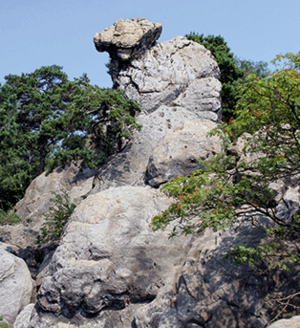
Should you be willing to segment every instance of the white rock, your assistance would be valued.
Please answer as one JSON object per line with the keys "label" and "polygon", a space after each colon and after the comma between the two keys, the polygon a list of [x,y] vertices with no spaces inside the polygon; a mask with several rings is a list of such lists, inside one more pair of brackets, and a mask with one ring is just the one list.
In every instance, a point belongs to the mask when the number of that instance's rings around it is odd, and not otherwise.
{"label": "white rock", "polygon": [[23,260],[6,251],[2,248],[0,248],[0,313],[3,318],[3,321],[11,325],[13,324],[18,314],[24,307],[30,303],[30,301],[33,289],[33,282],[26,264]]}

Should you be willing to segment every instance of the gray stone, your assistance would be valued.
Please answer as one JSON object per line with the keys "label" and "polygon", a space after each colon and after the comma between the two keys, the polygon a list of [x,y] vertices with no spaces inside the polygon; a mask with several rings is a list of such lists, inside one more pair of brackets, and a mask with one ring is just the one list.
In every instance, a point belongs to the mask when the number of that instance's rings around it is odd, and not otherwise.
{"label": "gray stone", "polygon": [[103,309],[122,308],[131,303],[139,303],[152,300],[164,286],[174,282],[178,268],[182,266],[191,238],[182,236],[174,239],[168,240],[171,227],[166,231],[153,232],[150,226],[152,217],[170,205],[170,200],[160,193],[149,188],[127,187],[112,188],[90,196],[77,207],[66,229],[60,245],[53,256],[42,283],[38,296],[38,304],[45,311],[67,316],[74,315],[79,311],[92,314],[96,314]]}
{"label": "gray stone", "polygon": [[132,61],[118,73],[117,77],[113,80],[115,87],[118,86],[125,91],[126,95],[140,104],[144,111],[149,113],[154,111],[162,105],[169,106],[179,106],[196,113],[200,119],[219,121],[222,113],[220,91],[221,93],[220,72],[218,66],[211,53],[203,46],[197,43],[181,37],[177,37],[173,39],[154,46],[139,58]]}
{"label": "gray stone", "polygon": [[208,137],[207,133],[217,126],[214,123],[197,121],[185,120],[181,124],[174,126],[175,127],[167,132],[167,133],[154,150],[153,154],[150,158],[147,170],[147,181],[152,187],[157,187],[161,184],[166,183],[169,179],[173,178],[177,175],[182,176],[190,175],[194,170],[201,168],[198,161],[207,159],[218,153],[220,153],[222,149],[222,145],[221,140],[217,137]]}
{"label": "gray stone", "polygon": [[88,193],[92,188],[95,171],[89,169],[81,171],[79,165],[73,163],[63,171],[60,167],[47,176],[45,172],[33,180],[27,189],[24,198],[19,201],[15,207],[16,213],[22,219],[22,223],[12,226],[8,225],[4,226],[0,226],[0,241],[11,244],[15,247],[16,255],[24,259],[29,267],[34,277],[36,275],[40,261],[42,261],[43,254],[36,249],[36,240],[40,233],[40,229],[45,220],[44,215],[52,204],[51,200],[54,196],[53,192],[59,193],[62,190],[67,191],[72,202],[79,203],[84,195]]}
{"label": "gray stone", "polygon": [[15,322],[14,323],[13,328],[28,328],[29,326],[32,314],[35,305],[36,304],[32,303],[28,305],[19,313],[19,314],[17,317]]}
{"label": "gray stone", "polygon": [[[121,19],[117,21],[110,27],[105,29],[103,32],[95,34],[94,41],[96,48],[100,53],[106,51],[111,54],[116,48],[117,56],[122,60],[127,60],[135,54],[136,57],[139,49],[144,47],[144,51],[151,46],[160,36],[162,29],[162,25],[159,23],[154,23],[150,22],[145,18],[138,19],[134,18],[132,19]],[[126,50],[131,50],[123,54],[122,50]]]}
{"label": "gray stone", "polygon": [[11,325],[13,324],[18,314],[24,307],[30,303],[33,287],[33,282],[26,264],[23,260],[6,251],[1,246],[0,251],[0,314],[3,318],[3,321]]}
{"label": "gray stone", "polygon": [[148,115],[142,113],[137,119],[138,123],[143,125],[141,131],[136,131],[133,138],[124,151],[111,157],[110,161],[105,165],[99,168],[95,176],[93,183],[93,194],[107,188],[125,185],[144,186],[146,181],[146,174],[149,158],[152,156],[155,149],[159,143],[172,128],[177,125],[186,120],[197,120],[197,115],[181,107],[173,107],[161,106],[160,108]]}
{"label": "gray stone", "polygon": [[268,328],[300,328],[300,316],[295,316],[289,319],[282,319],[275,322],[268,326]]}
{"label": "gray stone", "polygon": [[198,237],[191,246],[175,288],[161,291],[152,302],[138,309],[135,316],[136,326],[140,328],[152,327],[155,321],[155,328],[179,327],[177,328],[190,327],[221,328],[226,327],[247,327],[257,328],[265,326],[266,319],[261,311],[263,299],[270,287],[266,278],[255,274],[248,266],[234,266],[229,259],[223,258],[231,245],[241,239],[246,237],[248,241],[256,242],[263,236],[258,230],[249,235],[249,231],[246,227],[237,238],[228,231],[222,235],[206,230],[203,236]]}
{"label": "gray stone", "polygon": [[134,314],[138,308],[145,304],[136,304],[129,304],[123,309],[119,309],[118,311],[114,310],[116,309],[110,310],[103,309],[97,316],[90,317],[84,316],[80,313],[78,313],[73,317],[68,320],[62,316],[55,316],[50,313],[44,312],[36,306],[31,313],[31,319],[29,323],[26,322],[27,326],[21,325],[13,328],[50,328],[48,327],[57,328],[76,328],[80,327],[85,328],[97,328],[95,327],[116,328],[133,327]]}
{"label": "gray stone", "polygon": [[133,18],[134,19],[121,19],[117,21],[110,27],[105,29],[103,32],[95,34],[94,41],[96,48],[99,52],[108,51],[111,57],[110,70],[113,80],[122,66],[122,62],[127,61],[130,59],[137,58],[154,44],[161,34],[162,26],[160,23],[153,23],[144,18],[137,19]]}

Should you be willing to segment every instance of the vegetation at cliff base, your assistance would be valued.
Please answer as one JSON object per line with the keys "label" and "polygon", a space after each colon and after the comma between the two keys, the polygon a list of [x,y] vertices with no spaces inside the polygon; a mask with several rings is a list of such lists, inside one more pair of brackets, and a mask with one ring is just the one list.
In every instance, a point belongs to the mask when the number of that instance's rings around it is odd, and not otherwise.
{"label": "vegetation at cliff base", "polygon": [[[284,241],[293,240],[295,246],[300,237],[300,218],[299,211],[291,211],[291,206],[271,185],[277,182],[292,179],[299,181],[300,167],[300,54],[278,55],[273,62],[277,67],[275,72],[262,79],[250,72],[247,76],[247,83],[241,84],[239,88],[240,94],[236,109],[236,118],[231,117],[229,123],[220,125],[211,133],[223,139],[224,151],[201,163],[205,169],[196,171],[189,176],[177,177],[169,181],[163,188],[164,193],[174,199],[174,203],[164,212],[156,216],[152,222],[153,230],[162,229],[172,221],[177,220],[172,235],[179,233],[200,233],[208,227],[216,231],[228,228],[238,231],[244,224],[257,227],[266,232],[266,239],[257,245],[251,246],[244,245],[242,240],[228,254],[234,262],[240,264],[247,263],[251,266],[259,264],[266,268],[276,268],[288,270],[290,263],[299,260],[299,252],[297,247],[288,246]],[[233,147],[241,136],[245,145],[240,155]],[[278,203],[284,210],[285,216],[277,209]],[[260,219],[267,218],[267,224]]]}
{"label": "vegetation at cliff base", "polygon": [[116,152],[122,139],[132,133],[136,129],[140,129],[134,118],[136,112],[140,110],[139,104],[125,98],[121,91],[101,88],[91,85],[86,74],[70,82],[60,66],[54,66],[42,67],[29,74],[15,75],[9,75],[5,77],[6,83],[0,87],[0,208],[6,211],[22,198],[26,189],[34,178],[46,170],[49,172],[58,166],[63,166],[73,160],[80,160],[82,167],[95,168],[105,161],[107,157]]}

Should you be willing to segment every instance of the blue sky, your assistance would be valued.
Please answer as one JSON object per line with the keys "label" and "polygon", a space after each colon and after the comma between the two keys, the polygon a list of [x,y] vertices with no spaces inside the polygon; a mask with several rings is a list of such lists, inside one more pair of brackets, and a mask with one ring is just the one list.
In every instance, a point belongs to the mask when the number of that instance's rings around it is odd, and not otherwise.
{"label": "blue sky", "polygon": [[4,84],[4,76],[10,74],[30,73],[41,66],[54,65],[60,65],[70,78],[78,77],[87,72],[92,84],[110,88],[112,84],[105,65],[110,60],[107,53],[99,53],[94,49],[93,38],[95,33],[100,32],[120,18],[146,17],[149,21],[163,23],[163,32],[158,42],[167,41],[178,35],[183,36],[190,32],[194,32],[205,35],[222,35],[234,54],[243,59],[270,62],[278,53],[295,52],[300,52],[300,18],[300,0],[187,0],[183,1],[157,0],[146,1],[136,0],[34,0],[0,0],[0,83]]}

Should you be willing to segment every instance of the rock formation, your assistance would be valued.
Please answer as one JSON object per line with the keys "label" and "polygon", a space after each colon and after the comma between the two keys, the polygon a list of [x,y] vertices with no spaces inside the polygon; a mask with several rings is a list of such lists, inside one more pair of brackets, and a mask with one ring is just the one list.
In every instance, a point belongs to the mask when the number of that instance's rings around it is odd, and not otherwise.
{"label": "rock formation", "polygon": [[0,309],[0,313],[6,323],[12,325],[21,310],[30,303],[32,294],[33,284],[28,268],[24,261],[18,257],[12,254],[13,248],[9,245],[0,242]]}
{"label": "rock formation", "polygon": [[[127,97],[139,103],[144,111],[137,118],[137,122],[143,125],[143,129],[135,134],[134,139],[122,153],[116,155],[109,163],[98,170],[93,193],[105,189],[110,186],[125,185],[138,185],[151,184],[156,187],[177,174],[188,174],[197,167],[197,158],[203,156],[200,149],[195,150],[192,146],[185,154],[185,159],[180,158],[177,148],[186,147],[178,138],[172,148],[168,150],[168,163],[163,167],[153,169],[154,157],[159,156],[158,151],[164,156],[166,148],[162,145],[168,145],[170,132],[177,131],[179,137],[186,133],[183,122],[187,120],[195,121],[189,125],[197,126],[201,121],[201,127],[197,133],[189,136],[195,141],[201,136],[201,143],[206,157],[220,150],[220,143],[214,139],[215,149],[209,148],[213,143],[206,138],[206,132],[211,129],[220,121],[222,113],[220,91],[221,93],[220,72],[218,66],[210,51],[199,44],[181,37],[177,37],[169,41],[154,45],[154,38],[150,37],[146,46],[143,38],[143,47],[148,50],[129,58],[125,61],[113,54],[124,48],[115,41],[108,49],[112,61],[118,61],[117,68],[110,72],[115,88],[119,87],[124,90]],[[126,40],[126,46],[132,49],[132,53],[136,53],[134,49],[139,49],[136,39],[132,37],[132,26],[138,26],[136,34],[141,35],[141,29],[136,20],[122,20],[115,23],[117,27],[121,21],[124,31],[129,30],[129,37],[122,36]],[[96,33],[95,40],[96,49],[107,40],[106,32]],[[156,35],[153,31],[156,25],[143,19],[147,27],[152,29],[151,36]],[[115,48],[114,52],[110,51],[110,47]],[[152,176],[156,171],[159,176]],[[108,31],[115,31],[113,27]],[[103,46],[99,50],[104,51]],[[144,175],[147,170],[149,174]],[[111,35],[110,39],[114,39]]]}
{"label": "rock formation", "polygon": [[152,23],[143,17],[139,19],[135,19],[125,20],[121,19],[115,22],[112,27],[106,28],[102,33],[96,33],[94,39],[95,45],[98,51],[101,52],[108,51],[111,57],[110,70],[112,77],[119,72],[120,63],[126,62],[134,58],[137,58],[144,52],[153,45],[160,35],[162,30],[162,25],[159,23]]}
{"label": "rock formation", "polygon": [[[222,234],[208,230],[198,236],[177,236],[172,239],[167,238],[174,227],[170,225],[165,231],[152,232],[151,218],[171,205],[171,200],[159,191],[158,187],[177,174],[186,175],[199,168],[198,159],[205,159],[221,151],[221,141],[216,137],[207,139],[207,133],[220,121],[222,112],[220,94],[221,88],[219,69],[210,51],[198,44],[179,36],[167,42],[155,44],[161,32],[161,24],[150,23],[145,19],[118,20],[112,27],[95,35],[95,44],[98,51],[108,51],[111,57],[111,74],[114,86],[123,89],[128,97],[140,103],[143,108],[136,121],[144,126],[141,131],[137,132],[122,151],[110,157],[109,161],[96,171],[88,170],[81,172],[74,163],[66,170],[58,169],[47,177],[43,174],[35,179],[27,190],[24,198],[16,206],[17,212],[28,226],[0,227],[0,240],[12,244],[11,248],[19,255],[27,249],[28,256],[23,256],[36,279],[35,286],[39,288],[35,303],[24,302],[15,310],[16,314],[24,308],[15,321],[14,328],[83,327],[139,328],[248,327],[258,328],[267,323],[269,307],[263,304],[264,297],[271,292],[276,282],[274,276],[258,276],[247,266],[235,267],[224,255],[231,245],[241,240],[251,244],[258,242],[265,235],[245,225],[238,235],[232,235],[229,230]],[[64,187],[72,199],[76,198],[77,206],[64,230],[63,235],[57,248],[44,247],[42,251],[43,263],[33,260],[34,240],[43,221],[43,213],[48,210],[52,193]],[[298,186],[291,180],[287,191],[280,183],[274,187],[282,196],[299,204]],[[292,282],[298,272],[290,272],[291,283],[281,286],[281,290],[293,290]],[[280,209],[285,213],[293,211],[292,207]],[[0,311],[6,306],[0,299]],[[239,144],[235,151],[240,153]],[[0,283],[0,296],[3,287]]]}

